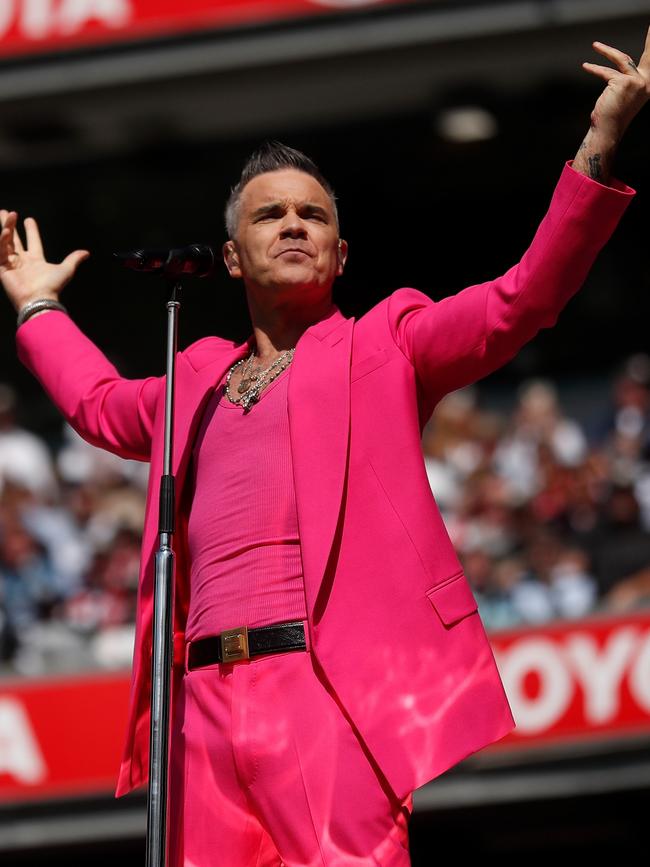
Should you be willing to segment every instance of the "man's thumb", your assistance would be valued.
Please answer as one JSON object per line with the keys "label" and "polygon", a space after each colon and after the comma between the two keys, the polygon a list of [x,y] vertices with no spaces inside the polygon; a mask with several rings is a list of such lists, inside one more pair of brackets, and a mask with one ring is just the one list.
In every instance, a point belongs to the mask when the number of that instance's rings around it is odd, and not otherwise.
{"label": "man's thumb", "polygon": [[76,250],[68,255],[62,262],[63,265],[72,272],[74,272],[80,264],[90,256],[90,252],[86,250]]}

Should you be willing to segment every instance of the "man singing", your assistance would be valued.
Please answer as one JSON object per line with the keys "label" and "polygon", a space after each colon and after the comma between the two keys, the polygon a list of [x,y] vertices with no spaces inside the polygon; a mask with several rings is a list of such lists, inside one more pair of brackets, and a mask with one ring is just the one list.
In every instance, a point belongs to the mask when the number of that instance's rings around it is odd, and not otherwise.
{"label": "man singing", "polygon": [[[308,157],[281,144],[266,145],[250,158],[226,206],[225,264],[232,277],[243,282],[253,330],[244,344],[207,336],[178,354],[173,471],[177,479],[172,728],[170,751],[170,864],[191,867],[410,865],[408,832],[413,790],[514,729],[514,721],[473,594],[430,493],[421,450],[421,432],[441,397],[498,369],[542,328],[551,326],[580,285],[635,193],[609,174],[622,133],[650,95],[650,30],[638,66],[623,52],[598,42],[593,45],[615,68],[585,63],[584,68],[607,82],[575,159],[564,166],[546,214],[522,260],[503,275],[435,303],[417,289],[399,288],[358,320],[344,317],[332,300],[332,285],[346,265],[347,243],[340,238],[333,190]],[[71,424],[90,442],[126,457],[152,462],[144,533],[127,738],[115,796],[147,783],[153,575],[164,417],[164,377],[125,380],[73,322],[59,301],[60,292],[89,253],[78,249],[58,265],[46,263],[36,221],[25,219],[26,246],[18,235],[16,212],[1,211],[0,278],[18,313],[17,351]]]}

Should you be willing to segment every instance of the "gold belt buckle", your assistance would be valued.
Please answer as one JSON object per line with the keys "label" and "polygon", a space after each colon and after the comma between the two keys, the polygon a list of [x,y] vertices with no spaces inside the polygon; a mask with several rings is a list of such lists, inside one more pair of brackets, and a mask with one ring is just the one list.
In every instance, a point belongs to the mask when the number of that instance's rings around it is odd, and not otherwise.
{"label": "gold belt buckle", "polygon": [[238,628],[222,631],[220,635],[222,662],[227,662],[236,661],[250,658],[248,640],[248,626],[243,626]]}

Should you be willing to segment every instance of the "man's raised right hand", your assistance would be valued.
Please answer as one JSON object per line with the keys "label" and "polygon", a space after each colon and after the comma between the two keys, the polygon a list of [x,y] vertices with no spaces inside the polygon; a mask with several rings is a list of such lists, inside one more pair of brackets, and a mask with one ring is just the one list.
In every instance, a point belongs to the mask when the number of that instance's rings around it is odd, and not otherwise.
{"label": "man's raised right hand", "polygon": [[24,246],[17,230],[18,214],[12,211],[0,210],[0,222],[2,229],[0,236],[0,281],[7,295],[17,311],[33,300],[44,298],[58,300],[61,290],[73,277],[79,264],[90,256],[89,250],[77,250],[70,254],[59,264],[48,263],[45,258],[38,225],[33,218],[26,218],[24,222],[26,242]]}

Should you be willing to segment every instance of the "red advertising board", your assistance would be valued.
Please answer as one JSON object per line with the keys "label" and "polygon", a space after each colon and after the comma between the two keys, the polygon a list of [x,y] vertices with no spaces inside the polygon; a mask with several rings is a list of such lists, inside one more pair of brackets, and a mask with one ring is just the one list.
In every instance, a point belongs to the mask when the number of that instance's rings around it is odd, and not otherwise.
{"label": "red advertising board", "polygon": [[261,23],[292,18],[307,18],[328,13],[342,13],[380,6],[395,5],[406,0],[0,0],[0,57],[65,50],[77,47],[188,33],[197,30]]}
{"label": "red advertising board", "polygon": [[[490,638],[518,728],[488,749],[492,750],[590,739],[621,738],[635,733],[650,736],[650,611],[622,617],[595,619],[501,632]],[[96,673],[41,680],[14,679],[0,682],[0,802],[15,802],[94,792],[114,793],[125,730],[130,678],[128,671],[109,675]]]}
{"label": "red advertising board", "polygon": [[646,733],[650,740],[650,610],[624,616],[595,618],[578,622],[560,623],[542,628],[514,630],[491,636],[491,642],[517,726],[513,732],[499,742],[499,746],[551,743],[578,739],[612,737]]}
{"label": "red advertising board", "polygon": [[130,678],[128,674],[120,672],[110,675],[85,673],[81,676],[52,678],[46,680],[18,679],[0,682],[0,802],[8,802],[94,792],[109,792],[115,788],[126,724]]}

